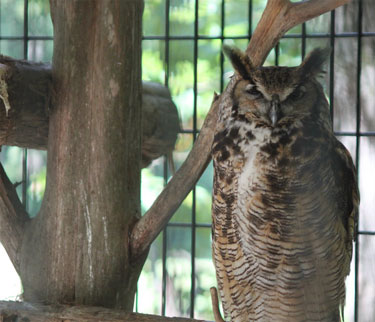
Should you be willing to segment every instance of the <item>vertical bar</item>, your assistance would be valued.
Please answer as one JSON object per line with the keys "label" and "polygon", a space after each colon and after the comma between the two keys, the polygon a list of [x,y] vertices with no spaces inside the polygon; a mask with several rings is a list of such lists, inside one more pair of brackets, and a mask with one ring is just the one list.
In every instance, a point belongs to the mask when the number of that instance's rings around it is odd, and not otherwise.
{"label": "vertical bar", "polygon": [[[167,233],[168,225],[163,231],[162,248],[162,308],[161,316],[165,316],[166,312],[166,292],[167,272],[166,268],[167,250]],[[165,9],[165,69],[165,86],[168,86],[169,82],[169,47],[170,35],[169,20],[170,0],[166,0]],[[168,177],[167,174],[167,159],[168,158],[164,157],[164,168],[163,172],[164,176],[164,184],[166,185]]]}
{"label": "vertical bar", "polygon": [[333,126],[334,114],[334,68],[335,46],[335,11],[333,11],[335,10],[331,11],[330,33],[330,45],[331,49],[330,64],[329,89],[330,89],[329,93],[330,105],[330,113],[332,126]]}
{"label": "vertical bar", "polygon": [[275,49],[275,65],[278,66],[279,64],[279,57],[280,49],[280,45],[279,41],[276,45],[274,51]]}
{"label": "vertical bar", "polygon": [[[190,304],[190,318],[194,318],[195,298],[195,256],[196,234],[196,187],[194,186],[192,193],[192,220],[191,243],[191,281]],[[197,97],[198,93],[197,86],[197,74],[198,52],[198,28],[199,18],[198,13],[199,1],[195,0],[195,10],[194,17],[195,15],[194,26],[194,42],[193,69],[194,74],[193,83],[194,98],[193,107],[193,141],[194,143],[197,135]]]}
{"label": "vertical bar", "polygon": [[138,285],[137,283],[137,288],[135,296],[135,312],[139,312],[139,296],[138,289]]}
{"label": "vertical bar", "polygon": [[170,4],[170,0],[166,0],[165,17],[166,20],[165,25],[165,78],[164,82],[166,87],[168,87],[169,83],[169,45],[170,37],[169,16],[170,18],[169,12]]}
{"label": "vertical bar", "polygon": [[[28,177],[27,170],[27,149],[23,149],[22,162],[22,202],[26,210],[27,206],[27,183],[28,185],[27,178]],[[25,60],[27,60],[28,52],[28,0],[24,0],[24,18],[23,39],[23,55]]]}
{"label": "vertical bar", "polygon": [[[163,229],[162,250],[162,315],[165,316],[166,312],[166,295],[167,271],[166,267],[167,251],[167,235],[168,225]],[[166,185],[167,181],[167,161],[165,156],[164,158],[164,162],[163,167],[164,165],[163,171],[164,181],[164,185]]]}
{"label": "vertical bar", "polygon": [[303,60],[306,54],[306,23],[303,23],[302,26],[302,32],[301,37],[302,35],[301,46],[301,56],[302,60]]}
{"label": "vertical bar", "polygon": [[[222,48],[224,41],[224,37],[225,17],[225,0],[222,0],[221,3],[221,36]],[[220,56],[220,73],[221,71],[220,78],[220,92],[222,93],[224,89],[224,79],[223,75],[224,71],[224,55],[221,49]]]}
{"label": "vertical bar", "polygon": [[[358,5],[358,14],[357,55],[357,61],[356,90],[357,90],[356,97],[356,155],[355,157],[356,161],[356,165],[358,180],[359,185],[359,167],[360,145],[360,130],[361,108],[361,70],[362,64],[361,60],[362,56],[362,19],[363,13],[362,4],[362,0],[359,0]],[[359,290],[359,279],[358,275],[359,271],[359,236],[358,232],[359,222],[359,216],[358,219],[358,223],[356,229],[357,236],[357,240],[355,244],[355,285],[354,290],[355,294],[354,313],[354,321],[358,322],[358,306],[359,298],[358,300]]]}
{"label": "vertical bar", "polygon": [[25,61],[27,59],[28,51],[28,0],[24,0],[24,25],[23,36],[24,46],[23,51]]}
{"label": "vertical bar", "polygon": [[23,149],[22,158],[22,203],[24,206],[26,210],[27,208],[27,149],[25,148]]}
{"label": "vertical bar", "polygon": [[249,0],[248,12],[249,26],[248,30],[249,36],[249,41],[250,39],[252,34],[252,30],[253,14],[252,16],[253,10],[253,0]]}

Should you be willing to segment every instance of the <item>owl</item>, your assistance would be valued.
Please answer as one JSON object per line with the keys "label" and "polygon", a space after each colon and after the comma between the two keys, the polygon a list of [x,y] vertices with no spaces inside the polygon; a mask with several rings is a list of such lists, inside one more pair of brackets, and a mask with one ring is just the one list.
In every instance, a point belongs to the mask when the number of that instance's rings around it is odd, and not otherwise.
{"label": "owl", "polygon": [[253,67],[247,55],[236,48],[225,47],[224,51],[231,61],[235,72],[221,98],[219,109],[219,121],[215,131],[212,153],[214,165],[214,180],[212,213],[213,225],[213,255],[219,291],[226,319],[233,322],[252,321],[339,321],[345,301],[345,278],[349,274],[353,243],[355,236],[359,199],[355,167],[347,150],[334,136],[330,119],[329,106],[318,79],[330,50],[317,48],[313,50],[298,67]]}

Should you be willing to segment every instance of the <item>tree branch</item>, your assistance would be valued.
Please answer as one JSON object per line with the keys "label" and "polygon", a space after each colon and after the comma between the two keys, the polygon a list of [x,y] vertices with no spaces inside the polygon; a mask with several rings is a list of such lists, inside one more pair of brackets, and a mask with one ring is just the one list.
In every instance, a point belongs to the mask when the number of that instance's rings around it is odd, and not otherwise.
{"label": "tree branch", "polygon": [[7,252],[17,272],[19,272],[20,263],[18,256],[22,242],[25,224],[29,221],[29,217],[20,201],[13,185],[10,181],[0,162],[0,240]]}
{"label": "tree branch", "polygon": [[118,322],[122,321],[137,322],[183,322],[204,321],[185,318],[165,317],[153,315],[126,312],[121,310],[109,309],[101,307],[78,306],[56,305],[46,305],[23,302],[8,302],[0,301],[0,321],[19,321],[42,322],[59,322],[63,321],[68,322],[79,321],[83,322],[96,321]]}
{"label": "tree branch", "polygon": [[249,56],[254,67],[261,66],[264,62],[268,54],[275,46],[283,35],[289,30],[295,26],[344,4],[349,2],[351,0],[312,0],[296,2],[293,3],[288,0],[268,0],[266,7],[246,50],[247,55]]}
{"label": "tree branch", "polygon": [[183,201],[207,166],[210,161],[210,153],[214,132],[213,130],[217,122],[219,101],[219,96],[215,94],[211,108],[207,115],[200,133],[193,147],[186,160],[170,181],[166,187],[158,197],[152,206],[136,224],[132,231],[130,244],[132,256],[136,257],[143,254],[146,251],[153,241],[168,222],[181,203]]}

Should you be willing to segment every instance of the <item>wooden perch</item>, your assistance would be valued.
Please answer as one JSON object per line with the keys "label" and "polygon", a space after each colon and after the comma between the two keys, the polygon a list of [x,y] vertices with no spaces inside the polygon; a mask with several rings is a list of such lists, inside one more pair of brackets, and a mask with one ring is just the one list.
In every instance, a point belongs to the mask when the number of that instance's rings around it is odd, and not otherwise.
{"label": "wooden perch", "polygon": [[[170,181],[151,207],[137,223],[134,227],[131,236],[130,246],[133,256],[138,256],[148,249],[152,242],[165,226],[179,206],[185,198],[206,168],[211,159],[210,155],[213,138],[218,116],[220,98],[215,94],[214,100],[198,137],[189,155],[181,167]],[[261,66],[265,60],[270,51],[287,31],[300,23],[324,13],[350,1],[351,0],[314,0],[297,2],[293,3],[288,0],[269,0],[261,19],[253,34],[246,52],[249,56],[254,68]]]}
{"label": "wooden perch", "polygon": [[[12,58],[0,55],[0,144],[27,148],[42,149],[47,149],[49,125],[49,111],[53,108],[51,78],[51,65],[12,59]],[[180,129],[177,109],[172,100],[168,89],[160,84],[149,82],[143,82],[142,109],[143,113],[142,144],[142,168],[146,167],[155,159],[173,151],[177,136]],[[5,107],[8,103],[8,118]],[[3,83],[7,88],[1,91]],[[2,95],[7,99],[1,99]]]}
{"label": "wooden perch", "polygon": [[51,305],[46,305],[23,302],[6,302],[0,301],[0,321],[19,321],[42,322],[75,322],[79,321],[84,322],[98,321],[117,322],[121,321],[138,322],[183,322],[204,321],[185,318],[177,318],[163,317],[154,315],[131,313],[119,310],[103,308],[101,307],[77,306]]}

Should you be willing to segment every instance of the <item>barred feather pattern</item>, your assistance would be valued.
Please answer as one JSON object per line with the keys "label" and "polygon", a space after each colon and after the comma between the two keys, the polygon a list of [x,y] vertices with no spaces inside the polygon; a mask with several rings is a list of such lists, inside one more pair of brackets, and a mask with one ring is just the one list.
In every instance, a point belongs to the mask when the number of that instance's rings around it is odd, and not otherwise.
{"label": "barred feather pattern", "polygon": [[[226,318],[232,322],[253,321],[340,321],[340,312],[345,302],[345,279],[349,272],[359,199],[355,170],[351,157],[343,145],[335,138],[330,124],[328,104],[320,84],[314,79],[302,81],[308,92],[305,98],[301,112],[288,114],[288,106],[278,125],[272,126],[259,116],[257,103],[262,99],[242,96],[250,87],[255,86],[267,98],[267,91],[283,95],[274,83],[287,78],[291,89],[300,86],[288,80],[298,73],[293,68],[273,70],[264,68],[262,77],[267,79],[261,85],[260,74],[249,75],[250,81],[237,74],[231,80],[221,99],[219,122],[215,135],[212,153],[214,164],[214,181],[212,215],[213,225],[213,255],[219,291]],[[290,105],[293,98],[289,91],[284,100]]]}

